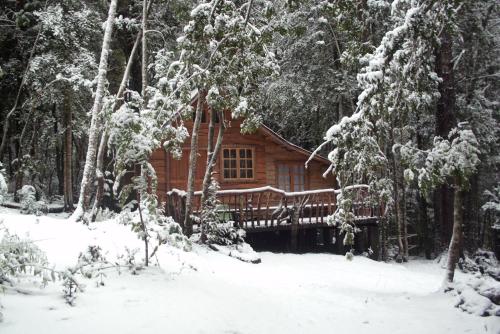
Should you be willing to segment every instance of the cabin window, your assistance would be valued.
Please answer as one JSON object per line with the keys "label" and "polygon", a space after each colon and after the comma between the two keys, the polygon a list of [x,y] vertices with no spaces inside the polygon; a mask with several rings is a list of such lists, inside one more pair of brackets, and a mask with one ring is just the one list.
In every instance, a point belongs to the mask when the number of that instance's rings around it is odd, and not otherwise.
{"label": "cabin window", "polygon": [[278,165],[278,187],[283,190],[288,191],[304,191],[305,187],[305,174],[304,165],[299,163],[295,164],[283,163]]}
{"label": "cabin window", "polygon": [[223,148],[223,175],[224,179],[228,180],[235,179],[233,180],[242,179],[254,179],[254,163],[253,158],[254,156],[253,149],[249,148]]}

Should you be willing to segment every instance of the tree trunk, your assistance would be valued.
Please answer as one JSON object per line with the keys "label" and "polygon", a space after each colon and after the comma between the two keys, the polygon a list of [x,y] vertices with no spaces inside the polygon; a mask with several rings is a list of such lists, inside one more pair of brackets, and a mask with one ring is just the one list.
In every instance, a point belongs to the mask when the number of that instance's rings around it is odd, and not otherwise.
{"label": "tree trunk", "polygon": [[147,11],[148,13],[147,4],[148,0],[143,0],[143,4],[142,29],[142,62],[141,66],[142,82],[142,89],[141,93],[143,100],[143,108],[147,107],[146,91],[148,82],[147,73],[147,40],[146,36],[147,30]]}
{"label": "tree trunk", "polygon": [[56,152],[55,161],[55,165],[57,180],[58,181],[57,186],[57,194],[60,195],[64,194],[64,156],[63,141],[59,135],[59,128],[57,115],[56,110],[57,112],[56,104],[54,104],[53,111],[54,122],[53,126],[55,145],[55,154]]}
{"label": "tree trunk", "polygon": [[198,150],[198,134],[202,116],[203,106],[201,90],[198,88],[198,99],[195,116],[192,133],[191,140],[189,161],[188,172],[187,191],[185,212],[184,223],[185,233],[188,237],[192,235],[193,231],[192,218],[191,220],[192,207],[192,203],[194,194],[194,190],[196,173],[196,169]]}
{"label": "tree trunk", "polygon": [[[18,140],[17,165],[17,172],[15,178],[14,201],[19,203],[19,197],[17,191],[22,188],[24,175],[23,167],[24,150],[24,146],[23,141],[30,123],[31,123],[32,117],[29,117],[26,122],[21,132],[20,136]],[[31,114],[34,115],[33,105],[31,108]]]}
{"label": "tree trunk", "polygon": [[463,201],[464,203],[464,249],[470,252],[472,252],[481,246],[479,240],[479,214],[481,210],[481,203],[480,199],[481,195],[479,184],[479,172],[469,178],[470,187],[464,195]]}
{"label": "tree trunk", "polygon": [[[100,142],[97,156],[96,171],[97,182],[96,195],[94,201],[92,212],[92,221],[96,220],[97,211],[101,206],[104,190],[104,159],[106,155],[107,143],[109,139],[109,134],[106,128],[104,130]],[[125,68],[119,88],[115,96],[115,102],[113,106],[112,112],[116,112],[122,104],[123,100],[123,96],[129,80],[134,58],[136,57],[138,51],[138,47],[143,37],[142,31],[138,31],[137,35]],[[152,6],[153,0],[148,1],[148,14]]]}
{"label": "tree trunk", "polygon": [[[207,161],[206,168],[203,180],[202,189],[202,195],[201,199],[203,204],[208,195],[209,185],[210,187],[212,173],[216,163],[220,150],[222,143],[225,127],[223,119],[223,113],[219,111],[219,121],[220,119],[219,131],[215,148],[213,142],[215,133],[212,121],[212,114],[211,117],[208,135]],[[211,113],[215,116],[215,111]]]}
{"label": "tree trunk", "polygon": [[431,259],[433,248],[431,233],[429,226],[429,219],[427,211],[427,202],[425,197],[421,196],[420,192],[417,193],[418,210],[418,214],[419,228],[421,243],[426,259]]}
{"label": "tree trunk", "polygon": [[456,188],[454,194],[454,199],[453,230],[449,247],[447,264],[446,277],[447,282],[453,282],[454,277],[454,273],[456,265],[459,259],[463,236],[462,229],[463,220],[462,222],[463,214],[462,210],[463,200],[463,195],[462,190]]}
{"label": "tree trunk", "polygon": [[[446,138],[452,128],[456,125],[455,110],[455,86],[453,68],[452,39],[448,30],[445,28],[442,33],[441,38],[441,45],[436,56],[436,72],[442,80],[439,86],[440,98],[437,104],[436,113],[436,135]],[[446,244],[450,239],[452,233],[453,217],[453,189],[449,186],[445,184],[438,188],[435,193],[434,202],[436,223],[441,231],[441,240],[442,244]]]}
{"label": "tree trunk", "polygon": [[403,250],[403,261],[407,262],[409,257],[408,238],[408,228],[407,221],[406,198],[406,188],[404,184],[404,178],[402,170],[400,170],[401,189],[402,193],[402,197],[400,205],[401,206],[400,213],[400,223],[401,227],[400,228],[402,233],[401,238],[402,236]]}
{"label": "tree trunk", "polygon": [[64,109],[63,120],[65,129],[64,154],[64,210],[68,212],[73,210],[73,190],[72,173],[73,175],[72,162],[73,151],[72,144],[72,118],[71,99],[68,92],[66,93],[64,101]]}
{"label": "tree trunk", "polygon": [[[142,88],[141,93],[143,101],[143,109],[145,109],[147,105],[146,91],[147,87],[148,78],[147,77],[147,47],[146,32],[147,10],[147,0],[143,0],[142,32],[142,62],[141,66]],[[143,239],[145,246],[145,266],[147,267],[149,263],[148,232],[146,224],[143,219],[141,205],[141,194],[140,190],[136,189],[136,193],[141,224],[142,229],[144,234]],[[138,176],[144,177],[144,173],[143,169],[140,165],[136,165],[136,170]]]}
{"label": "tree trunk", "polygon": [[390,146],[391,154],[388,155],[392,162],[392,178],[394,186],[394,213],[397,230],[398,252],[399,257],[401,257],[396,260],[407,262],[407,255],[406,257],[407,250],[407,239],[405,223],[403,215],[402,210],[404,203],[402,203],[405,199],[400,199],[400,193],[404,192],[404,187],[401,182],[400,174],[402,174],[399,167],[400,165],[400,161],[396,153],[391,151],[395,143],[394,133],[395,125],[391,123],[390,142]]}
{"label": "tree trunk", "polygon": [[[208,141],[209,145],[210,153],[207,153],[207,164],[204,176],[202,188],[202,193],[201,202],[203,207],[205,204],[205,199],[207,198],[212,176],[213,170],[215,167],[222,145],[223,136],[225,131],[224,116],[224,112],[219,112],[219,131],[216,144],[212,152],[214,132],[213,127],[211,132],[209,128],[209,137]],[[206,239],[204,226],[204,222],[201,222],[201,241],[205,242]],[[210,123],[214,124],[213,123],[215,112],[212,111],[211,119]]]}
{"label": "tree trunk", "polygon": [[106,75],[108,67],[108,57],[110,50],[110,44],[113,28],[113,23],[116,11],[117,0],[112,0],[109,9],[105,30],[102,47],[97,80],[97,88],[91,114],[92,114],[91,122],[89,132],[89,140],[86,158],[82,180],[78,205],[71,218],[73,220],[81,220],[85,212],[88,208],[91,194],[91,187],[93,182],[95,166],[96,151],[98,142],[100,126],[98,124],[102,107],[106,81]]}

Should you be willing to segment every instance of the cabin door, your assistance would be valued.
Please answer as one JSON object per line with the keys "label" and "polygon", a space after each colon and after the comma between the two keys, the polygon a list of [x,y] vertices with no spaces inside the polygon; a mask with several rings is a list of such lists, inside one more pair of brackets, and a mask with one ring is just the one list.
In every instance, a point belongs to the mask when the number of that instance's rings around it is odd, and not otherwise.
{"label": "cabin door", "polygon": [[278,172],[278,186],[279,188],[288,192],[293,191],[304,191],[305,185],[305,176],[304,165],[301,163],[280,163],[277,168]]}

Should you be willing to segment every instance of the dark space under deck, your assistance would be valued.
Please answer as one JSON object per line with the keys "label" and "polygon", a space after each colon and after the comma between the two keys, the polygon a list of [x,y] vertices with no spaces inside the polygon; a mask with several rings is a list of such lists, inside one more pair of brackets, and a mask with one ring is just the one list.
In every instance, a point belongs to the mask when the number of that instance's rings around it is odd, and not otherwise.
{"label": "dark space under deck", "polygon": [[[286,252],[299,253],[318,252],[323,252],[343,255],[351,249],[343,245],[343,241],[344,235],[340,233],[340,228],[323,224],[310,224],[300,225],[296,234],[296,245],[293,245],[292,229],[290,223],[279,228],[262,228],[246,229],[246,236],[245,240],[257,251]],[[358,221],[357,226],[362,232],[356,233],[354,249],[356,254],[366,253],[370,247],[373,252],[373,258],[378,252],[378,228],[377,221],[373,219],[363,221]]]}

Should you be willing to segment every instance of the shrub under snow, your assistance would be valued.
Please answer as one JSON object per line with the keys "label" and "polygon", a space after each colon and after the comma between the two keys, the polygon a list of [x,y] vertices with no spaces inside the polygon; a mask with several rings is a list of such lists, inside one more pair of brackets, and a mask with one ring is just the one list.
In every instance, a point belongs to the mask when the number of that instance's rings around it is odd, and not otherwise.
{"label": "shrub under snow", "polygon": [[7,183],[6,179],[3,173],[2,174],[3,170],[1,170],[1,168],[2,166],[0,162],[0,204],[1,204],[5,201],[7,194],[8,190]]}
{"label": "shrub under snow", "polygon": [[21,208],[21,213],[28,214],[33,214],[38,215],[47,214],[48,210],[47,204],[43,201],[36,201],[36,191],[34,187],[30,185],[24,185],[18,192],[20,198]]}

